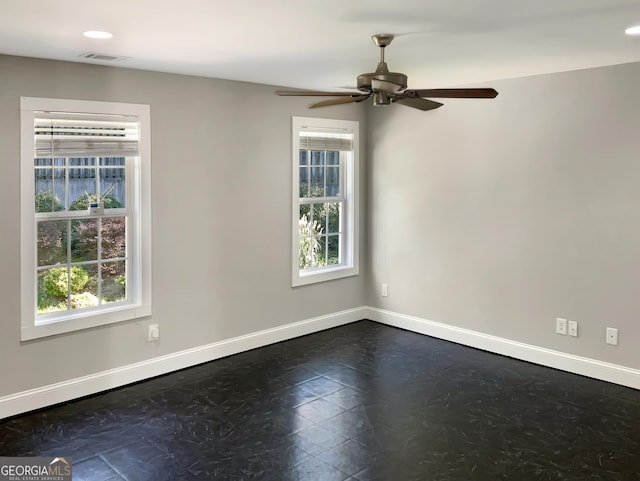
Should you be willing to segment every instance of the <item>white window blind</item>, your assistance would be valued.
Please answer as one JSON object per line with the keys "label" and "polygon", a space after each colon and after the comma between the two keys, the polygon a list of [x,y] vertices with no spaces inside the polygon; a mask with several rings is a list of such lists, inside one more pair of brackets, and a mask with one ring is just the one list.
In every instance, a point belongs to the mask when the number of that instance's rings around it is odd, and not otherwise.
{"label": "white window blind", "polygon": [[336,133],[310,132],[300,131],[300,149],[311,150],[344,151],[351,151],[353,148],[353,134],[349,133]]}
{"label": "white window blind", "polygon": [[36,112],[34,122],[35,133],[34,154],[36,158],[61,157],[101,157],[138,156],[139,125],[135,118],[122,116],[98,116],[45,112]]}

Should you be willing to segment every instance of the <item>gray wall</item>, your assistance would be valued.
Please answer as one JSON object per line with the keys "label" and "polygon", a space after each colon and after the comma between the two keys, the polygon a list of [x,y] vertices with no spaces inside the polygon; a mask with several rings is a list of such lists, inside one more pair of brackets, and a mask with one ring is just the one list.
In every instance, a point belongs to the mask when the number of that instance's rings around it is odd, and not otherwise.
{"label": "gray wall", "polygon": [[[449,100],[438,111],[422,112],[397,105],[386,108],[371,108],[369,118],[368,199],[369,277],[368,302],[372,306],[534,345],[636,368],[640,367],[638,352],[640,303],[640,96],[638,90],[640,63],[602,68],[489,83],[501,93],[496,100]],[[555,334],[556,316],[579,321],[580,333],[578,339]],[[619,347],[604,344],[606,325],[620,329]],[[389,297],[379,296],[381,282],[389,283]]]}
{"label": "gray wall", "polygon": [[[307,110],[308,100],[276,97],[272,87],[202,78],[6,56],[0,56],[0,241],[0,326],[0,396],[86,375],[229,338],[364,305],[364,275],[341,280],[292,289],[290,269],[291,189],[291,116],[319,116],[361,121],[361,138],[365,140],[365,106],[345,106],[316,112]],[[151,104],[152,125],[153,277],[154,316],[150,320],[123,323],[24,343],[19,343],[20,256],[19,213],[19,96],[49,97]],[[144,338],[148,322],[160,323],[161,340],[150,344]]]}
{"label": "gray wall", "polygon": [[[0,267],[0,326],[0,396],[14,393],[229,338],[362,305],[369,305],[552,349],[637,368],[638,311],[640,276],[640,190],[636,184],[640,174],[640,97],[636,94],[640,63],[490,83],[501,92],[497,100],[450,100],[438,111],[422,112],[397,105],[388,107],[342,106],[316,112],[306,110],[307,100],[273,96],[271,87],[192,77],[5,56],[0,56]],[[19,96],[33,96],[148,103],[152,113],[153,186],[154,314],[152,320],[119,324],[23,343],[19,343]],[[290,285],[290,122],[293,115],[361,120],[362,150],[363,197],[362,250],[366,255],[358,277],[292,289]],[[580,321],[580,338],[556,335],[553,330],[556,316]],[[620,328],[620,345],[612,348],[604,343],[605,325]],[[146,343],[145,333],[148,322],[160,323],[160,343]],[[379,297],[380,282],[389,283],[389,298]]]}

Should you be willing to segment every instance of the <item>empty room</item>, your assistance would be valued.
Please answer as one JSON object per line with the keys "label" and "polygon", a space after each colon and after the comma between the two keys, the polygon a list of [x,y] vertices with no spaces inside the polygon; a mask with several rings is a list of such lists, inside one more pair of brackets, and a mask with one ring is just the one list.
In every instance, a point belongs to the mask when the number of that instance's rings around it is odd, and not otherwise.
{"label": "empty room", "polygon": [[0,0],[0,326],[0,480],[231,480],[298,481],[640,480],[640,222],[640,94],[640,3],[629,0],[565,0],[558,2],[399,0],[394,3],[274,0],[237,2],[190,0],[172,6],[148,0],[108,2]]}

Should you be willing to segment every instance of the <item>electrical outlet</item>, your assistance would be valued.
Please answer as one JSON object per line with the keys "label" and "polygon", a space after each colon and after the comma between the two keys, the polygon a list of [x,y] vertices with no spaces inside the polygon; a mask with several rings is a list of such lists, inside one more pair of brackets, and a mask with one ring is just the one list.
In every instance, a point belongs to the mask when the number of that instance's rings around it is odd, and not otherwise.
{"label": "electrical outlet", "polygon": [[158,324],[152,324],[148,326],[148,341],[150,342],[157,341],[159,338],[159,328]]}
{"label": "electrical outlet", "polygon": [[382,283],[381,286],[381,296],[383,297],[387,297],[388,295],[388,284],[384,283]]}
{"label": "electrical outlet", "polygon": [[556,332],[557,334],[566,335],[567,333],[567,319],[557,318],[556,321]]}
{"label": "electrical outlet", "polygon": [[618,330],[615,328],[606,327],[606,343],[609,344],[618,346]]}
{"label": "electrical outlet", "polygon": [[578,336],[578,322],[569,320],[568,323],[568,332],[569,336],[576,337]]}

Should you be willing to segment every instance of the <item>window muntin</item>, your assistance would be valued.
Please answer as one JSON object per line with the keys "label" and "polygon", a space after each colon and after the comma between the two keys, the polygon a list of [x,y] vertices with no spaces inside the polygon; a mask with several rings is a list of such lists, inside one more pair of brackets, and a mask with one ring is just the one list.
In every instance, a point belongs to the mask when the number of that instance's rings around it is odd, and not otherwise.
{"label": "window muntin", "polygon": [[29,98],[22,98],[22,183],[21,187],[22,219],[22,340],[30,339],[149,315],[151,311],[150,260],[150,204],[149,107],[144,105]]}
{"label": "window muntin", "polygon": [[356,217],[357,209],[355,192],[357,165],[357,145],[358,135],[357,122],[314,119],[294,118],[294,210],[293,243],[294,249],[293,286],[357,274],[358,268],[356,252],[357,232]]}

